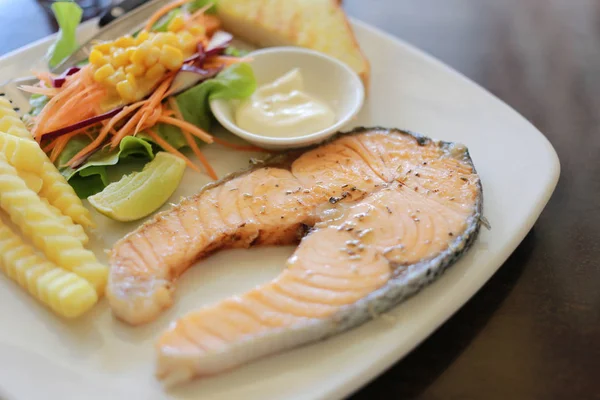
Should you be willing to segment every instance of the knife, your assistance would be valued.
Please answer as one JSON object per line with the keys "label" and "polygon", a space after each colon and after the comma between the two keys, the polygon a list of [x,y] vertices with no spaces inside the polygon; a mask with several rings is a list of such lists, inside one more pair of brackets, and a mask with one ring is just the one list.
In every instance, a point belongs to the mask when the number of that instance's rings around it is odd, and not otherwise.
{"label": "knife", "polygon": [[132,11],[136,8],[148,2],[148,0],[124,0],[106,10],[100,18],[98,23],[99,27],[103,27],[107,25],[116,19],[127,13]]}
{"label": "knife", "polygon": [[[121,11],[116,12],[114,6],[106,15],[111,14],[111,16],[105,18],[105,22],[110,20],[96,35],[79,47],[80,48],[50,71],[59,74],[80,62],[88,58],[92,47],[99,41],[111,40],[123,35],[132,33],[142,28],[146,21],[159,9],[170,0],[152,0],[148,1],[136,0],[125,0],[121,5],[116,7],[122,7]],[[127,14],[116,17],[112,14],[118,15],[122,11]]]}

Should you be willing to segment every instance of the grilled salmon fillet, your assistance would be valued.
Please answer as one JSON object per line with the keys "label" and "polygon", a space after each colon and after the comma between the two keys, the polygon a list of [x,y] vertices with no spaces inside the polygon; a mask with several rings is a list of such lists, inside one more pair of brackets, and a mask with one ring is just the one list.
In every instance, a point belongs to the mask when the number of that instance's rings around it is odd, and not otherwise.
{"label": "grilled salmon fillet", "polygon": [[223,24],[224,29],[245,40],[260,47],[292,45],[310,48],[330,55],[349,65],[361,78],[367,88],[370,75],[370,65],[359,46],[339,0],[217,0],[217,13]]}
{"label": "grilled salmon fillet", "polygon": [[227,248],[300,243],[283,273],[273,281],[248,292],[183,316],[158,340],[158,376],[169,382],[180,382],[196,376],[215,374],[256,358],[294,346],[330,336],[363,322],[374,314],[385,311],[435,278],[468,248],[479,230],[482,205],[481,185],[465,146],[436,141],[408,132],[378,128],[360,128],[313,149],[276,156],[261,166],[224,178],[170,210],[159,214],[116,244],[110,256],[111,268],[107,296],[114,314],[133,325],[150,321],[172,303],[175,280],[195,261],[219,249]]}

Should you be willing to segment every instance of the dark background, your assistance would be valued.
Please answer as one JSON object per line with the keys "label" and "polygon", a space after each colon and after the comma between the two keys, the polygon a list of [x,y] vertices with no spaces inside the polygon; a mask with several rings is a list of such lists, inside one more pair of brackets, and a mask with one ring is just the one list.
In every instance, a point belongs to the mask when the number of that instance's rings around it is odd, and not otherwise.
{"label": "dark background", "polygon": [[[353,396],[354,400],[379,399],[600,399],[600,0],[344,0],[345,8],[349,14],[381,28],[432,54],[486,88],[520,112],[543,132],[553,144],[561,161],[562,171],[557,189],[532,231],[500,270],[460,311],[406,358]],[[43,8],[34,0],[0,0],[0,55],[53,32],[55,28]]]}

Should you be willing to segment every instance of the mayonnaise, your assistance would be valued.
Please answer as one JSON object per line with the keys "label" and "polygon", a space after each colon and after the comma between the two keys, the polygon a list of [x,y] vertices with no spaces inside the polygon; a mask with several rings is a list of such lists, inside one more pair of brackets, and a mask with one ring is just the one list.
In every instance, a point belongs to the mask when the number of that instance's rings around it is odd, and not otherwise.
{"label": "mayonnaise", "polygon": [[336,120],[335,114],[327,104],[304,92],[303,78],[298,68],[294,69],[271,83],[259,87],[251,97],[239,105],[235,112],[236,124],[242,129],[258,135],[273,137],[294,137],[303,136],[317,132],[327,128],[334,124]]}

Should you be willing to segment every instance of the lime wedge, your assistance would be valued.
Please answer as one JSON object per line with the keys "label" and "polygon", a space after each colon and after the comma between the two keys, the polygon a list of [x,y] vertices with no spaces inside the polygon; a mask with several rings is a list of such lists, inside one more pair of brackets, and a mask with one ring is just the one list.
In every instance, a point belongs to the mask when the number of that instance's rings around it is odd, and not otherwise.
{"label": "lime wedge", "polygon": [[180,158],[165,152],[159,152],[153,160],[144,166],[142,171],[123,176],[119,181],[109,184],[103,191],[87,198],[91,205],[99,212],[114,220],[126,222],[136,220],[149,215],[165,203],[179,185],[185,169],[185,162]]}

